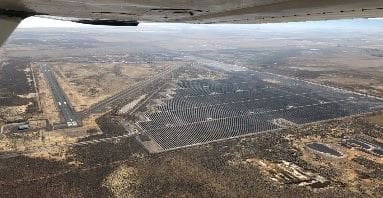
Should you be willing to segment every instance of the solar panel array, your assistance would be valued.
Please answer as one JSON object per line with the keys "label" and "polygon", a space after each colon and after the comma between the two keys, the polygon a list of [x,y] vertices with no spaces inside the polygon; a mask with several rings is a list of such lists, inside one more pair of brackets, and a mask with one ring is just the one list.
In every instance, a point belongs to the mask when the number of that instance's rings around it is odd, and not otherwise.
{"label": "solar panel array", "polygon": [[371,97],[339,89],[307,82],[274,74],[257,72],[230,72],[226,79],[214,80],[205,79],[201,80],[185,80],[178,82],[177,87],[171,98],[164,98],[161,105],[156,107],[158,111],[147,115],[148,120],[137,123],[141,129],[161,146],[165,150],[224,139],[282,128],[282,126],[275,124],[274,119],[284,119],[297,124],[303,124],[358,114],[368,112],[372,110],[383,109],[383,101],[378,98]]}

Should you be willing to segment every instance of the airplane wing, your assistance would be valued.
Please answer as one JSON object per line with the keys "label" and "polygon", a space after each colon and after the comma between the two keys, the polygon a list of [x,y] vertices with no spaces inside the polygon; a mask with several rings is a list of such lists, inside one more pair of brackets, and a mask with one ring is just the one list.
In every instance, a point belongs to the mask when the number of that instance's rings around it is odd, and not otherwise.
{"label": "airplane wing", "polygon": [[82,23],[98,25],[108,25],[123,26],[136,25],[140,22],[171,22],[194,23],[259,23],[282,22],[335,19],[383,17],[383,0],[0,0],[0,45],[15,26],[8,23],[14,24],[29,16],[38,15],[60,17],[61,20],[68,20]]}
{"label": "airplane wing", "polygon": [[16,28],[21,21],[21,19],[19,18],[0,18],[0,28],[1,26],[0,33],[0,46],[4,45],[3,44],[6,40],[12,33]]}

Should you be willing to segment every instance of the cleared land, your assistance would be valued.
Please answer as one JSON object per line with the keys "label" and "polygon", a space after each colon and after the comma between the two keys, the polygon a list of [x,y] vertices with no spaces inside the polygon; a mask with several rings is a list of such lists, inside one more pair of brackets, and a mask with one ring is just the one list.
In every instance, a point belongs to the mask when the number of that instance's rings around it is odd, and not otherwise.
{"label": "cleared land", "polygon": [[[97,144],[79,145],[67,150],[62,150],[67,158],[58,160],[29,157],[21,157],[0,160],[0,165],[5,168],[0,181],[3,196],[21,196],[33,194],[43,196],[58,196],[64,192],[73,196],[115,196],[124,195],[136,197],[171,196],[189,195],[195,197],[221,197],[232,196],[251,197],[255,195],[260,196],[276,196],[293,197],[297,195],[317,197],[330,196],[336,197],[349,196],[353,197],[366,195],[375,197],[381,194],[382,162],[380,157],[355,149],[344,147],[341,143],[344,136],[360,136],[382,142],[382,128],[369,123],[367,118],[360,117],[312,125],[299,128],[287,129],[280,133],[272,133],[260,134],[254,136],[209,144],[156,155],[148,155],[135,142],[134,138],[111,142],[101,142]],[[344,154],[344,158],[334,158],[314,152],[307,147],[307,143],[318,142],[331,146]],[[315,185],[308,184],[314,181],[324,181]],[[301,175],[294,175],[293,170],[299,170]],[[23,167],[19,172],[11,171],[17,168]],[[84,140],[97,139],[98,135]],[[47,189],[40,192],[34,191],[41,188]],[[284,179],[280,177],[286,175]]]}
{"label": "cleared land", "polygon": [[[94,103],[124,88],[164,70],[174,65],[183,69],[171,73],[161,80],[134,93],[127,91],[122,100],[113,103],[111,112],[87,117],[83,122],[86,127],[61,130],[51,133],[38,129],[0,134],[0,197],[201,197],[295,197],[299,195],[305,197],[379,197],[383,191],[382,161],[383,129],[382,112],[302,125],[298,124],[380,109],[371,98],[336,89],[304,83],[273,76],[252,79],[250,70],[274,73],[335,86],[339,88],[381,96],[382,76],[382,28],[362,28],[349,25],[343,29],[289,28],[268,29],[266,25],[261,28],[254,28],[246,26],[227,28],[212,25],[205,29],[180,25],[179,29],[161,25],[157,32],[145,26],[125,28],[120,30],[111,28],[94,30],[54,29],[26,29],[16,32],[6,46],[0,49],[1,60],[12,64],[4,66],[0,94],[6,98],[22,95],[22,103],[17,96],[16,105],[5,104],[6,107],[24,108],[26,98],[33,92],[20,90],[26,86],[24,64],[10,60],[26,60],[35,66],[43,63],[52,67],[66,93],[72,95],[70,99],[78,109],[83,109],[87,102]],[[132,138],[127,131],[135,133],[135,123],[139,120],[146,122],[155,135],[161,129],[184,127],[181,131],[188,131],[183,138],[172,133],[170,137],[175,137],[177,146],[190,144],[181,141],[205,142],[209,139],[220,139],[216,134],[232,137],[244,131],[254,132],[259,120],[263,125],[283,128],[277,132],[257,133],[252,135],[154,154],[149,154],[136,139],[146,142],[148,138],[144,133]],[[131,115],[117,112],[124,106],[145,94],[147,98],[137,103],[137,114]],[[308,145],[325,145],[342,155],[335,156],[313,150]],[[40,91],[43,113],[49,113],[49,104],[49,92]],[[232,65],[231,71],[241,69],[245,74],[228,74],[220,70],[221,65]],[[226,117],[240,116],[257,118],[224,123],[222,115]],[[302,105],[314,105],[312,111],[298,111]],[[156,139],[165,146],[172,139],[162,138]],[[262,117],[258,114],[269,110],[277,112]],[[148,144],[157,149],[161,147],[154,140]],[[16,113],[19,118],[28,119],[28,114]],[[9,76],[21,79],[16,84]],[[198,127],[188,128],[194,121]],[[47,89],[38,82],[38,88]],[[131,74],[132,69],[140,72]],[[163,86],[164,90],[155,92]],[[282,110],[287,114],[278,114]]]}
{"label": "cleared land", "polygon": [[60,121],[60,115],[54,100],[51,89],[44,75],[40,70],[41,69],[39,66],[35,66],[37,86],[38,86],[39,98],[41,102],[41,108],[44,115],[45,116],[50,119],[50,122],[55,123],[59,123]]}
{"label": "cleared land", "polygon": [[383,55],[382,48],[379,44],[375,45],[369,43],[365,44],[360,44],[363,48],[358,47],[354,44],[347,43],[341,39],[333,41],[331,39],[318,43],[310,43],[303,45],[299,42],[299,38],[290,42],[289,47],[283,47],[279,48],[273,47],[262,49],[262,47],[250,49],[232,50],[219,50],[220,56],[217,56],[217,51],[192,52],[196,55],[225,63],[235,64],[249,68],[289,76],[338,87],[382,97],[383,95],[382,83],[383,75]]}
{"label": "cleared land", "polygon": [[[147,109],[157,109],[144,113],[145,117],[142,121],[138,122],[139,128],[146,134],[153,139],[165,150],[225,139],[240,136],[279,129],[298,124],[304,124],[375,111],[383,109],[383,99],[363,95],[334,88],[311,83],[283,76],[259,72],[231,72],[226,79],[216,80],[185,80],[178,82],[176,86],[172,88],[172,93],[164,94],[163,98],[153,99],[161,102]],[[283,118],[284,122],[277,122]]]}
{"label": "cleared land", "polygon": [[80,111],[84,110],[92,105],[117,93],[123,89],[125,89],[134,84],[155,74],[159,70],[166,69],[168,65],[164,63],[163,68],[153,68],[149,65],[141,64],[134,65],[114,64],[84,64],[80,65],[76,64],[63,64],[55,67],[60,84],[68,95],[76,111]]}

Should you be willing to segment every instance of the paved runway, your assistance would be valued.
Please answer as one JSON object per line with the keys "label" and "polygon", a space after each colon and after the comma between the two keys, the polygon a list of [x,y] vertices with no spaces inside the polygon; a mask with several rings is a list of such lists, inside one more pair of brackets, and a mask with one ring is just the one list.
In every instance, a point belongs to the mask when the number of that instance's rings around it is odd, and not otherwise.
{"label": "paved runway", "polygon": [[61,89],[55,76],[51,70],[48,66],[44,64],[45,65],[41,65],[41,70],[43,73],[51,89],[56,105],[58,108],[61,114],[63,121],[65,121],[66,122],[68,126],[77,125],[78,121],[74,113],[73,109],[70,105],[70,104],[65,95],[65,92]]}

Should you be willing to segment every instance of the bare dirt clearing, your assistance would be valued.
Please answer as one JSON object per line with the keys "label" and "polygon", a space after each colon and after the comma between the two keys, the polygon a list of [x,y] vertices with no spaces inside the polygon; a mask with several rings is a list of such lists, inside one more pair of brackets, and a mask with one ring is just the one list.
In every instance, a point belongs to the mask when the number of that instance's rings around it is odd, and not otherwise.
{"label": "bare dirt clearing", "polygon": [[67,63],[54,66],[59,83],[67,94],[72,104],[76,111],[81,111],[86,109],[90,106],[119,92],[129,87],[138,82],[146,79],[162,71],[175,64],[174,62],[164,62],[155,66],[148,64],[123,64],[119,63],[113,64],[85,64]]}

